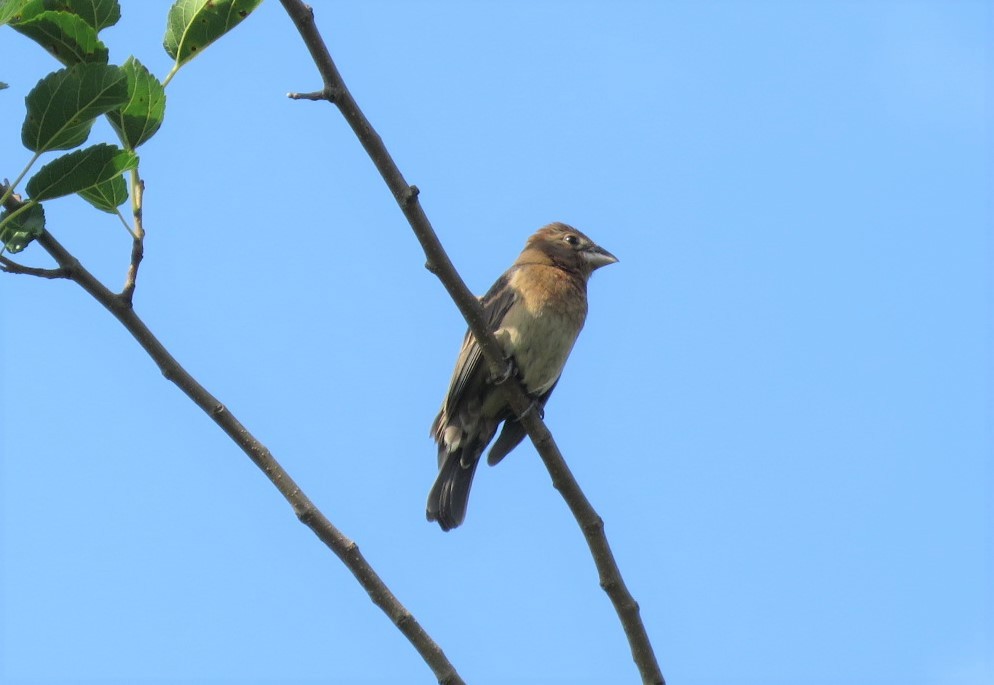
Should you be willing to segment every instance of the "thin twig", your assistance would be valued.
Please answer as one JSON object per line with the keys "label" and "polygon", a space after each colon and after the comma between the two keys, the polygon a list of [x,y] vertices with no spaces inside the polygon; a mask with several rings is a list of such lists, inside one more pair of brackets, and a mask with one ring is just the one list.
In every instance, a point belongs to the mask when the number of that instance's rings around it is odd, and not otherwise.
{"label": "thin twig", "polygon": [[291,92],[287,94],[288,98],[296,100],[309,100],[313,101],[322,100],[331,100],[332,98],[329,93],[321,91],[315,91],[317,92],[303,93]]}
{"label": "thin twig", "polygon": [[[506,365],[501,348],[486,325],[480,303],[467,288],[442,247],[417,198],[418,190],[407,183],[379,136],[359,108],[345,84],[316,26],[311,8],[299,0],[280,0],[301,35],[323,80],[324,89],[315,94],[298,95],[296,99],[326,99],[337,106],[379,171],[423,247],[427,260],[426,267],[439,278],[465,318],[484,355],[493,376],[499,377]],[[639,612],[639,608],[624,582],[605,535],[603,521],[590,504],[569,469],[551,434],[537,413],[528,411],[531,402],[517,381],[502,384],[508,402],[515,413],[523,417],[522,422],[552,477],[553,485],[562,495],[581,528],[598,569],[601,585],[613,603],[629,642],[633,657],[644,683],[664,685],[664,680]]]}
{"label": "thin twig", "polygon": [[69,278],[70,274],[65,269],[61,268],[52,269],[24,266],[0,254],[0,268],[3,272],[13,274],[28,275],[48,279],[56,279]]}

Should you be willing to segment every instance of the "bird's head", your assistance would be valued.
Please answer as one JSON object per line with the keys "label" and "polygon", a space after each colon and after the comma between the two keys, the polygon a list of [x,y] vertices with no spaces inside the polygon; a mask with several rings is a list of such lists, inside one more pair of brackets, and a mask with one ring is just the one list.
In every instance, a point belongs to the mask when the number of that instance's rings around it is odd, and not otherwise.
{"label": "bird's head", "polygon": [[525,248],[517,260],[516,264],[537,263],[553,265],[566,270],[582,274],[585,278],[598,268],[619,261],[615,256],[595,243],[581,232],[563,223],[557,222],[542,227],[527,240]]}

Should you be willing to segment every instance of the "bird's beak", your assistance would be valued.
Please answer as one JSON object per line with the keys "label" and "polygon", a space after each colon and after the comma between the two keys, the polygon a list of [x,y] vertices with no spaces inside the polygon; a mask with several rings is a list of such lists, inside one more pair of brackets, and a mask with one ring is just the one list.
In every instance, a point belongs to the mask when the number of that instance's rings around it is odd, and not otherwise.
{"label": "bird's beak", "polygon": [[620,261],[614,255],[599,246],[593,245],[587,250],[583,252],[584,259],[588,262],[592,270]]}

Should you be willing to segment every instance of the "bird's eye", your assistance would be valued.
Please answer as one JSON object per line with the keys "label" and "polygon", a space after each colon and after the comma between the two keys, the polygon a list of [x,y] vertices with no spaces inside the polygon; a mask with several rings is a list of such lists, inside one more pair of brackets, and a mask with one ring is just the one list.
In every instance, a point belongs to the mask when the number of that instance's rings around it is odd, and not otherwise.
{"label": "bird's eye", "polygon": [[568,234],[564,237],[564,241],[571,246],[576,246],[579,242],[578,236],[572,234]]}

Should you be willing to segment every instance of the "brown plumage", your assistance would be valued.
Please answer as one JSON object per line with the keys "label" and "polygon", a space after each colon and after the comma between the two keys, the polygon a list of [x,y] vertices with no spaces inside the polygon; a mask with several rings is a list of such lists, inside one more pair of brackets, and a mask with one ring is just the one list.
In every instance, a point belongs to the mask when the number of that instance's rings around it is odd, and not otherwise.
{"label": "brown plumage", "polygon": [[[587,314],[586,284],[593,270],[619,260],[577,230],[560,222],[543,227],[528,239],[524,249],[510,269],[501,276],[481,299],[486,319],[526,390],[541,411],[555,386]],[[426,511],[428,520],[437,521],[444,531],[462,524],[475,471],[482,454],[503,421],[503,430],[488,455],[488,464],[495,465],[521,442],[526,432],[504,400],[471,333],[467,331],[442,408],[432,425],[431,434],[438,446],[438,476],[430,492]]]}

